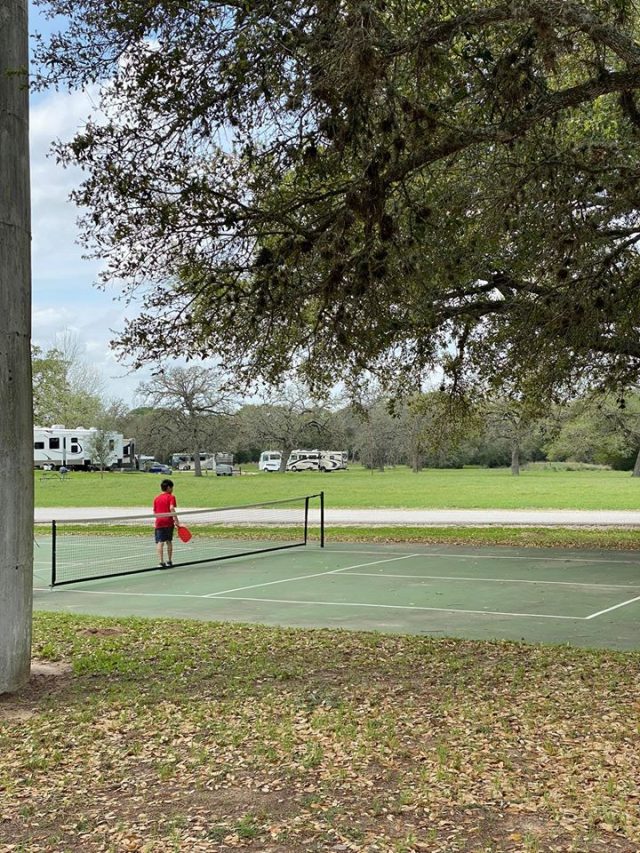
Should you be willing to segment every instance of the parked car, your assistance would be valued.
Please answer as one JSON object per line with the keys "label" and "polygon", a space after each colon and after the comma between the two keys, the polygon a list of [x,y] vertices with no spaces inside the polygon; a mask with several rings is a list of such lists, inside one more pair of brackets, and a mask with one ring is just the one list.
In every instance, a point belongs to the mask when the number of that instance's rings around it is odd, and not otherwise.
{"label": "parked car", "polygon": [[171,474],[173,469],[169,466],[161,463],[155,462],[147,469],[149,473],[160,474]]}
{"label": "parked car", "polygon": [[217,462],[215,468],[215,472],[217,476],[232,476],[233,472],[233,465],[225,463]]}

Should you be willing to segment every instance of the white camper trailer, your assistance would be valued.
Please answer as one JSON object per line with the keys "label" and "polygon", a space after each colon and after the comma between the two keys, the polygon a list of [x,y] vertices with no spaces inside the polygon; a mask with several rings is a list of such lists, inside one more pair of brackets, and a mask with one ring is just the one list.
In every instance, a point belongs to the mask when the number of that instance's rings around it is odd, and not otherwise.
{"label": "white camper trailer", "polygon": [[50,427],[34,427],[33,433],[34,461],[34,468],[57,470],[62,467],[78,470],[90,470],[99,468],[112,469],[131,465],[133,449],[133,441],[124,439],[122,434],[109,431],[104,432],[95,428],[86,429],[81,427],[69,429],[61,425],[54,425]]}
{"label": "white camper trailer", "polygon": [[[217,476],[231,476],[233,473],[233,454],[226,452],[202,452],[199,454],[201,471],[215,471]],[[182,471],[189,471],[195,469],[195,455],[186,453],[172,454],[171,461],[172,467]]]}
{"label": "white camper trailer", "polygon": [[263,451],[260,456],[258,464],[259,471],[276,472],[280,470],[282,455],[280,451]]}
{"label": "white camper trailer", "polygon": [[[195,454],[186,453],[174,453],[171,457],[171,467],[177,470],[188,471],[195,469]],[[215,454],[212,452],[200,452],[199,456],[200,460],[201,469],[206,470],[211,470],[215,464]]]}
{"label": "white camper trailer", "polygon": [[340,451],[317,450],[296,450],[292,451],[288,459],[286,469],[288,471],[316,471],[327,472],[347,469],[347,453]]}

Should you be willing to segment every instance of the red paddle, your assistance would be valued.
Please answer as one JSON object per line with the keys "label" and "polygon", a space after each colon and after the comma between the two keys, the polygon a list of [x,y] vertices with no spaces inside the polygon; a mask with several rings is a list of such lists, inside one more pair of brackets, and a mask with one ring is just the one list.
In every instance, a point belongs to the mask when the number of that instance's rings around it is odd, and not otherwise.
{"label": "red paddle", "polygon": [[189,529],[183,526],[178,526],[178,535],[180,540],[184,543],[186,543],[190,541],[192,537],[192,534]]}

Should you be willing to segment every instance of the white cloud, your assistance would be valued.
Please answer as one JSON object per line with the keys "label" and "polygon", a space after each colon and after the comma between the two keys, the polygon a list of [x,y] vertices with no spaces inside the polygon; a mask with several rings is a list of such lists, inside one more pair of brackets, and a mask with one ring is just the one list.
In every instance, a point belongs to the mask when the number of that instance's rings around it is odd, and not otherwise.
{"label": "white cloud", "polygon": [[[56,337],[67,331],[72,333],[81,347],[81,355],[104,379],[106,398],[123,400],[129,406],[137,405],[136,388],[151,377],[150,367],[135,373],[119,362],[109,343],[125,326],[124,303],[115,299],[119,294],[116,288],[106,292],[93,286],[100,270],[100,261],[83,259],[83,248],[78,244],[77,209],[68,196],[83,178],[78,168],[64,169],[49,153],[53,139],[70,140],[91,114],[96,115],[97,94],[52,92],[38,95],[32,104],[30,125],[31,147],[33,306],[32,317],[33,342],[46,349],[56,345]],[[128,306],[126,315],[131,316],[136,307]],[[168,360],[176,364],[184,364],[182,359]]]}
{"label": "white cloud", "polygon": [[53,139],[69,140],[95,109],[96,94],[51,92],[40,96],[32,103],[30,120],[31,152],[33,304],[32,321],[34,342],[45,348],[53,346],[57,335],[67,330],[76,337],[83,350],[87,361],[104,376],[107,397],[123,399],[129,405],[134,405],[136,388],[148,375],[148,371],[133,375],[118,361],[108,342],[124,327],[123,304],[115,301],[116,292],[105,292],[94,287],[100,267],[100,261],[83,259],[83,249],[78,243],[77,208],[69,199],[69,194],[80,182],[83,173],[77,168],[64,169],[49,152]]}
{"label": "white cloud", "polygon": [[70,192],[79,185],[81,178],[80,169],[64,169],[49,152],[54,139],[70,139],[91,110],[92,99],[83,93],[63,94],[54,92],[38,99],[31,107],[30,124],[32,205],[33,253],[34,275],[49,279],[81,276],[92,281],[98,268],[97,263],[82,261],[82,250],[77,244],[78,232],[76,222],[78,210],[69,199]]}

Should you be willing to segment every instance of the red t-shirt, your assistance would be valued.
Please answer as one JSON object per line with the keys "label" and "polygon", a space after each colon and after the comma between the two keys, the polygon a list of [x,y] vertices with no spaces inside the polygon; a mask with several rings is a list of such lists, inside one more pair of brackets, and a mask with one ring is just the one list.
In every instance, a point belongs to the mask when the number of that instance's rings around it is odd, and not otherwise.
{"label": "red t-shirt", "polygon": [[[153,512],[157,514],[171,512],[177,505],[174,495],[168,492],[163,492],[154,499],[153,506]],[[174,527],[174,520],[172,516],[166,516],[164,517],[157,517],[155,521],[155,528]]]}

